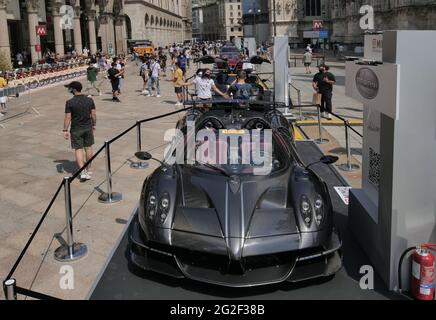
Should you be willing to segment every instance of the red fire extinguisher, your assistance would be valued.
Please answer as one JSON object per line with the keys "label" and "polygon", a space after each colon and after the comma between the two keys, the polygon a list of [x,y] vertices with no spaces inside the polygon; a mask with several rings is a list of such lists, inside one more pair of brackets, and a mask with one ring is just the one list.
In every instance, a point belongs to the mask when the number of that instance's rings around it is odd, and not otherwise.
{"label": "red fire extinguisher", "polygon": [[414,252],[412,258],[412,262],[411,293],[414,298],[420,300],[434,300],[435,287],[434,280],[435,282],[434,267],[435,258],[427,248],[424,246],[422,247],[417,247]]}

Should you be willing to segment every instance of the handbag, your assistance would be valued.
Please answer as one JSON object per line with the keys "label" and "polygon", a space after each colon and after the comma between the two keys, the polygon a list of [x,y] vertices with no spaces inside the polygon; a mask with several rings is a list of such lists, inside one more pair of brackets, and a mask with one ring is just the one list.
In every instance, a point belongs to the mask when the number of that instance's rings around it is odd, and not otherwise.
{"label": "handbag", "polygon": [[313,93],[313,97],[312,104],[315,105],[321,105],[321,100],[322,94],[320,93]]}

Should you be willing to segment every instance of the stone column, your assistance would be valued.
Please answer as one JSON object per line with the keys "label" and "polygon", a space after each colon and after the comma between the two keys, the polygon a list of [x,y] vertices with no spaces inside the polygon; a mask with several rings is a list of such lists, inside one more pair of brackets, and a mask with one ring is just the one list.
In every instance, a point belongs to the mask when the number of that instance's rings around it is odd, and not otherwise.
{"label": "stone column", "polygon": [[126,40],[127,36],[126,35],[125,20],[126,20],[124,15],[121,15],[116,17],[115,22],[116,46],[116,50],[117,54],[127,54],[127,44]]}
{"label": "stone column", "polygon": [[0,30],[4,30],[0,33],[0,51],[4,53],[9,61],[10,61],[11,55],[10,47],[10,43],[8,31],[7,17],[6,8],[8,1],[6,0],[0,0]]}
{"label": "stone column", "polygon": [[96,14],[96,10],[92,10],[87,13],[88,21],[89,42],[90,50],[91,54],[95,54],[97,51],[96,29],[95,22]]}
{"label": "stone column", "polygon": [[100,17],[100,31],[99,33],[101,37],[102,41],[102,51],[105,53],[109,54],[109,48],[112,48],[113,50],[112,54],[115,54],[115,38],[113,22],[113,18],[111,14],[107,12],[104,12]]}
{"label": "stone column", "polygon": [[62,57],[65,53],[64,48],[64,44],[63,31],[61,25],[61,19],[60,8],[61,4],[56,4],[58,5],[53,6],[53,12],[52,10],[53,18],[54,35],[55,41],[55,53]]}
{"label": "stone column", "polygon": [[74,35],[74,44],[75,50],[78,55],[81,55],[83,52],[81,31],[80,16],[81,13],[80,6],[76,6],[75,8],[74,6],[74,17],[73,21]]}
{"label": "stone column", "polygon": [[30,48],[32,63],[37,62],[41,56],[41,52],[36,52],[36,46],[40,44],[40,38],[36,35],[36,31],[35,27],[39,24],[38,18],[39,4],[39,0],[27,0],[26,4],[27,6],[28,25],[29,29]]}

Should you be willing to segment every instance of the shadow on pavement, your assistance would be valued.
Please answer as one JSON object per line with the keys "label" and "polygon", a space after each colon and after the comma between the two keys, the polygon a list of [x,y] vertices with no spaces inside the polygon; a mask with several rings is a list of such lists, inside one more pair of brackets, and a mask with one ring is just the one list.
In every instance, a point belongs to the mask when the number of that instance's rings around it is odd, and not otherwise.
{"label": "shadow on pavement", "polygon": [[76,162],[68,160],[55,160],[54,163],[56,163],[56,168],[58,173],[65,173],[74,174],[79,168]]}

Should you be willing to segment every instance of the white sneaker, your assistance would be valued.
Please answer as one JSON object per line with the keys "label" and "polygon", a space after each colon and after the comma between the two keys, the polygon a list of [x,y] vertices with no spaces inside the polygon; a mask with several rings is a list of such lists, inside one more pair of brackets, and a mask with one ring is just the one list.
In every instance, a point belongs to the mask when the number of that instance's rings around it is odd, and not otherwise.
{"label": "white sneaker", "polygon": [[153,95],[149,94],[146,94],[147,97],[151,97]]}
{"label": "white sneaker", "polygon": [[143,94],[145,95],[149,93],[148,90],[143,90],[142,93]]}
{"label": "white sneaker", "polygon": [[155,96],[158,98],[160,98],[162,96],[158,94],[158,95]]}
{"label": "white sneaker", "polygon": [[80,176],[80,179],[86,181],[86,180],[90,180],[91,178],[91,177],[85,169],[84,172],[83,170]]}

